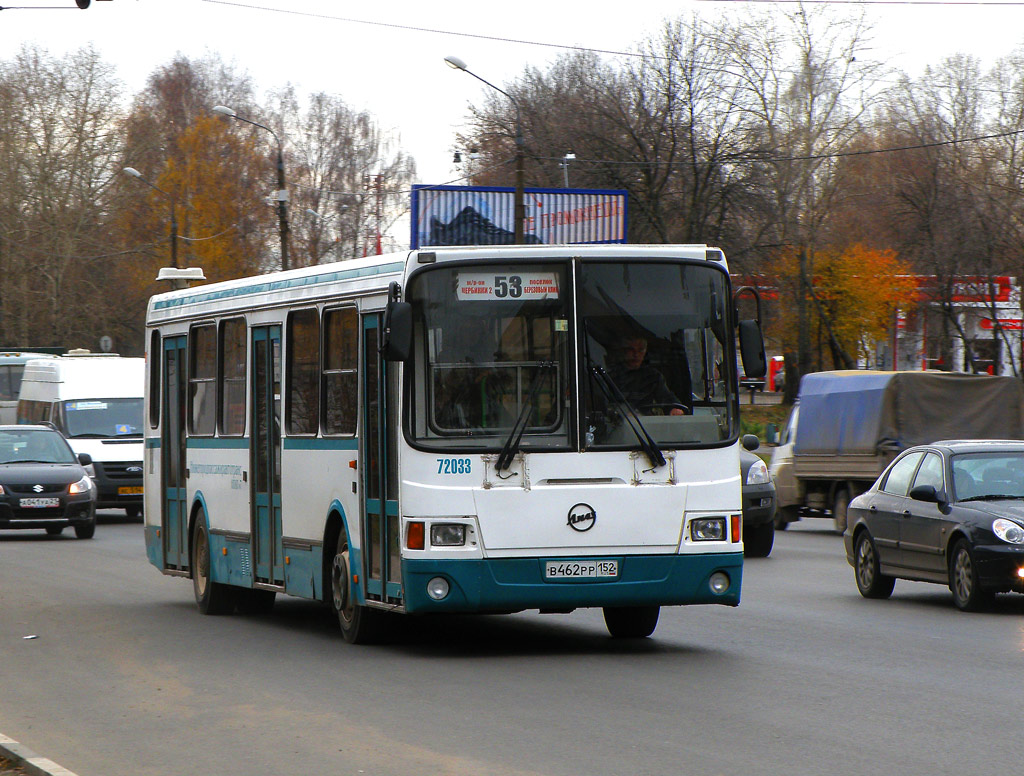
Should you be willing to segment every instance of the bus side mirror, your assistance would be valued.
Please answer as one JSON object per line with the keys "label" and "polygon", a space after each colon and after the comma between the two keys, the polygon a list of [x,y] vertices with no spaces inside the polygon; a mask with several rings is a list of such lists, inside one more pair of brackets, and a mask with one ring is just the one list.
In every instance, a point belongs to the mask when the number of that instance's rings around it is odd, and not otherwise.
{"label": "bus side mirror", "polygon": [[380,352],[385,360],[403,362],[408,360],[411,354],[412,334],[412,313],[411,304],[404,302],[390,301],[385,309],[383,325],[384,332]]}
{"label": "bus side mirror", "polygon": [[744,373],[747,378],[763,378],[767,372],[767,362],[762,334],[759,323],[755,320],[741,320],[738,327],[740,350]]}

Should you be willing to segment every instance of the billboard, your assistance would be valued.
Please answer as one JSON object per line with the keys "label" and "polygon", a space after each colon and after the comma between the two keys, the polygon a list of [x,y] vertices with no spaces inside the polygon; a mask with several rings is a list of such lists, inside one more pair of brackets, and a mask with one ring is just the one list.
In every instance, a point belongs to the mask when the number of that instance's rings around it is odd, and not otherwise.
{"label": "billboard", "polygon": [[[514,188],[500,187],[432,186],[419,184],[412,188],[410,248],[430,246],[514,244]],[[524,192],[525,208],[524,240],[528,244],[626,243],[627,192],[623,190],[525,188]]]}

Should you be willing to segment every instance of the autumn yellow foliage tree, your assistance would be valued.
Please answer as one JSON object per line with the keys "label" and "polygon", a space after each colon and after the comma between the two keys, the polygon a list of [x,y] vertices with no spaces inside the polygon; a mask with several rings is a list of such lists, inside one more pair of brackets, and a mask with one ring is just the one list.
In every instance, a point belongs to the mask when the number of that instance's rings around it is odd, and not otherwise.
{"label": "autumn yellow foliage tree", "polygon": [[894,319],[895,311],[917,304],[917,286],[910,265],[901,260],[893,250],[869,248],[859,243],[841,248],[815,251],[807,265],[814,268],[806,283],[801,283],[799,258],[795,250],[781,253],[774,264],[779,300],[773,333],[787,352],[795,349],[797,330],[796,312],[801,289],[806,294],[812,329],[815,335],[818,368],[853,368],[858,358],[869,356],[875,342],[885,336]]}

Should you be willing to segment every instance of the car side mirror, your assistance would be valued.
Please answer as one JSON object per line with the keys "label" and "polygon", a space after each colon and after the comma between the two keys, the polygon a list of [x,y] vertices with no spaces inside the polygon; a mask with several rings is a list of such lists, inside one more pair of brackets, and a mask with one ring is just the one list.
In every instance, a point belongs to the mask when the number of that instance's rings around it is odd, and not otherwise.
{"label": "car side mirror", "polygon": [[937,491],[935,487],[931,485],[919,485],[911,489],[909,495],[911,499],[918,501],[930,503],[942,503],[945,499],[945,494],[941,491]]}
{"label": "car side mirror", "polygon": [[754,451],[760,446],[760,442],[757,436],[752,434],[747,434],[742,437],[741,442],[743,448],[749,451]]}
{"label": "car side mirror", "polygon": [[86,453],[79,453],[77,456],[78,462],[83,466],[87,466],[92,464],[93,460],[90,454]]}

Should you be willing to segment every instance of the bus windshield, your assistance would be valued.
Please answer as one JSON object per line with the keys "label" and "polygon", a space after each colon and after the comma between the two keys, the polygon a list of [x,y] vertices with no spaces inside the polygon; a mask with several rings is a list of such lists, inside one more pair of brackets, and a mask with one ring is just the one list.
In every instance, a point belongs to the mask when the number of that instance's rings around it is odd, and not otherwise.
{"label": "bus windshield", "polygon": [[727,306],[730,298],[726,274],[717,266],[668,262],[583,263],[577,297],[582,338],[582,381],[584,401],[584,448],[634,446],[639,434],[648,434],[658,445],[678,447],[719,443],[736,435],[734,372],[735,357]]}
{"label": "bus windshield", "polygon": [[570,297],[566,263],[518,265],[513,272],[487,265],[442,267],[418,275],[409,294],[417,324],[414,417],[415,438],[433,445],[501,449],[519,420],[524,427],[524,446],[565,449],[569,445],[571,421],[567,396],[570,376]]}
{"label": "bus windshield", "polygon": [[517,265],[477,264],[442,265],[422,271],[410,280],[407,296],[415,322],[411,401],[408,416],[411,441],[426,448],[487,450],[646,449],[651,446],[715,445],[736,436],[734,355],[728,309],[728,276],[719,266],[693,262],[601,261],[571,263],[563,261]]}
{"label": "bus windshield", "polygon": [[67,401],[62,404],[60,424],[68,438],[80,438],[141,437],[143,417],[143,398],[132,398],[92,399]]}

